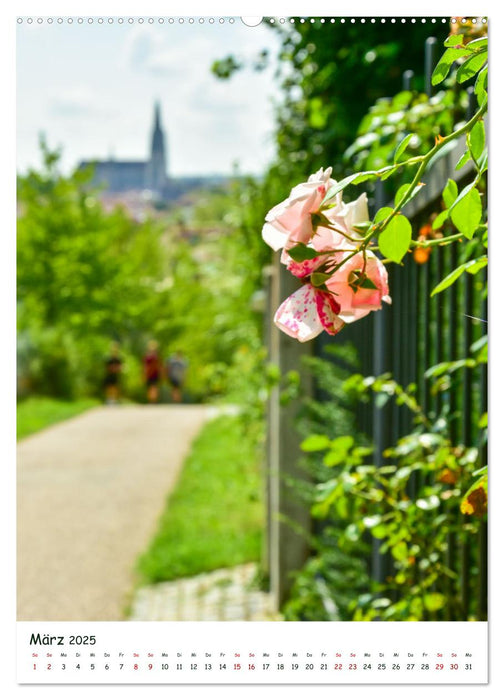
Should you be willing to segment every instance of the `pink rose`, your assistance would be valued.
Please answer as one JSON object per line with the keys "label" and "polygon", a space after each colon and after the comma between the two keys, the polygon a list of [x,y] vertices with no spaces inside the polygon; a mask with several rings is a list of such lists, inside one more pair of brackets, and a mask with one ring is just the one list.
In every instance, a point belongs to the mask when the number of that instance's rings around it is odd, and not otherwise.
{"label": "pink rose", "polygon": [[285,300],[278,309],[274,317],[274,321],[278,328],[290,336],[304,342],[311,340],[325,330],[330,334],[335,335],[345,324],[338,316],[340,305],[333,295],[317,288],[310,284],[305,284]]}
{"label": "pink rose", "polygon": [[[293,188],[288,198],[276,206],[268,212],[262,231],[262,236],[265,242],[275,250],[288,248],[300,242],[307,244],[310,240],[313,234],[311,215],[317,212],[329,188],[337,183],[330,178],[332,167],[325,170],[320,170],[309,177],[308,181]],[[338,194],[334,199],[337,208],[341,206],[341,198]]]}
{"label": "pink rose", "polygon": [[312,239],[308,246],[309,248],[322,253],[315,258],[299,262],[294,261],[286,250],[282,251],[281,261],[293,275],[299,278],[303,278],[308,276],[317,269],[326,264],[335,264],[343,259],[343,253],[334,253],[333,251],[347,250],[351,246],[344,236],[324,227],[318,227],[314,234]]}
{"label": "pink rose", "polygon": [[365,276],[372,284],[359,285],[359,275],[364,269],[364,254],[360,252],[352,256],[347,256],[347,261],[340,266],[326,282],[326,288],[335,294],[340,307],[339,317],[346,323],[350,323],[364,317],[371,311],[382,309],[382,302],[391,303],[388,285],[388,276],[385,266],[371,251],[366,251],[366,257]]}
{"label": "pink rose", "polygon": [[359,234],[353,229],[354,224],[365,222],[369,220],[369,216],[367,200],[367,195],[363,193],[355,200],[346,204],[342,202],[341,207],[334,207],[324,211],[324,214],[335,227],[347,233],[353,238],[358,238]]}

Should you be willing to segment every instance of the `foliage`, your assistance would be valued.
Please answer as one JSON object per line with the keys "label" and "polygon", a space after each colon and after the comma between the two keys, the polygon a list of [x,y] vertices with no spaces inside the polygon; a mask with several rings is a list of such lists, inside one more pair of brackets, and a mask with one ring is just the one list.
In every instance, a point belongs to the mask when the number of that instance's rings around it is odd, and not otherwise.
{"label": "foliage", "polygon": [[[295,574],[290,595],[282,610],[285,620],[350,620],[352,616],[349,607],[356,595],[369,590],[370,580],[366,562],[369,551],[369,543],[357,540],[343,539],[344,523],[349,516],[348,509],[338,513],[334,509],[329,520],[320,515],[320,524],[310,536],[312,555],[303,569]],[[367,438],[357,431],[355,417],[356,401],[343,388],[345,378],[359,367],[355,349],[349,344],[324,347],[325,358],[307,355],[304,359],[304,364],[324,394],[319,398],[304,397],[302,410],[298,418],[298,430],[304,437],[304,444],[307,449],[303,465],[310,477],[309,482],[303,482],[304,498],[309,507],[317,497],[318,489],[317,485],[325,481],[327,468],[319,459],[320,455],[313,447],[330,442],[327,433],[334,439],[350,434],[355,435],[365,444]],[[308,484],[314,484],[307,494]]]}
{"label": "foliage", "polygon": [[159,312],[158,298],[151,293],[163,275],[159,245],[159,232],[154,224],[136,225],[121,209],[109,214],[104,211],[88,184],[88,174],[78,171],[69,177],[62,176],[57,170],[59,154],[50,152],[43,142],[44,169],[39,174],[32,171],[18,180],[19,215],[18,226],[18,317],[20,368],[28,382],[27,390],[65,397],[99,393],[101,386],[104,360],[111,340],[126,340],[123,350],[132,374],[138,370],[134,355],[140,351],[142,337],[150,333]]}
{"label": "foliage", "polygon": [[[355,170],[378,170],[393,162],[399,162],[404,153],[413,156],[425,154],[429,149],[433,136],[450,133],[465,116],[468,105],[467,93],[452,89],[442,90],[430,98],[424,93],[416,93],[410,90],[401,91],[391,98],[382,98],[374,104],[359,125],[356,140],[345,150],[344,159]],[[402,184],[399,176],[397,181]]]}
{"label": "foliage", "polygon": [[30,397],[18,404],[17,409],[17,439],[22,439],[51,425],[73,417],[97,405],[97,401],[93,399],[82,399],[79,401],[70,402],[44,397]]}
{"label": "foliage", "polygon": [[159,521],[158,529],[148,549],[139,558],[137,569],[142,579],[147,582],[170,580],[259,559],[263,516],[263,508],[261,500],[260,455],[258,436],[261,429],[251,429],[240,415],[219,417],[207,424],[193,443],[192,450],[184,465],[178,484],[167,500],[166,507]]}
{"label": "foliage", "polygon": [[[460,581],[447,559],[447,541],[455,535],[459,546],[474,546],[474,537],[486,516],[486,469],[481,463],[482,448],[486,442],[485,417],[481,419],[480,448],[451,442],[449,421],[444,413],[427,418],[415,399],[415,385],[404,389],[388,375],[369,377],[353,374],[344,379],[341,368],[326,362],[325,373],[320,372],[324,360],[318,360],[321,380],[332,373],[332,385],[338,385],[337,394],[344,396],[348,407],[353,400],[369,400],[369,395],[374,393],[381,406],[390,400],[407,407],[412,417],[412,430],[384,451],[385,462],[377,466],[372,447],[356,430],[345,432],[329,417],[340,404],[332,392],[318,406],[319,423],[310,426],[317,431],[304,439],[301,446],[308,456],[318,457],[318,479],[313,493],[312,516],[323,524],[314,544],[314,555],[297,578],[286,610],[291,619],[419,620],[450,615],[449,619],[462,619]],[[448,393],[452,387],[450,377],[469,365],[473,367],[486,362],[485,346],[478,344],[468,360],[439,365],[427,372],[433,393]],[[393,573],[382,583],[370,580],[363,564],[373,538],[379,542],[380,552],[389,554]],[[460,512],[474,516],[461,525]],[[350,593],[343,584],[358,581]],[[338,556],[345,575],[338,575]],[[317,578],[309,583],[311,574]]]}
{"label": "foliage", "polygon": [[362,543],[342,542],[341,531],[336,527],[327,526],[313,544],[315,552],[301,572],[297,574],[288,600],[282,610],[283,618],[288,621],[348,621],[352,619],[351,605],[357,595],[363,595],[369,588],[371,584],[365,561],[366,546]]}
{"label": "foliage", "polygon": [[[59,154],[50,151],[43,142],[44,168],[19,178],[18,265],[18,345],[19,395],[38,393],[60,397],[101,396],[105,361],[111,341],[119,341],[123,364],[123,395],[141,401],[144,397],[141,359],[150,338],[158,340],[163,358],[180,349],[189,361],[186,395],[196,401],[231,394],[231,400],[257,400],[261,361],[260,314],[250,305],[255,292],[262,287],[263,248],[252,236],[254,221],[250,209],[243,206],[258,185],[240,179],[220,189],[193,192],[185,203],[163,212],[154,220],[136,222],[121,208],[108,213],[99,202],[99,194],[89,187],[89,173],[78,171],[67,178],[58,171]],[[248,372],[254,381],[246,382]]]}
{"label": "foliage", "polygon": [[[380,407],[392,400],[411,412],[411,430],[379,455],[351,430],[343,434],[328,427],[305,437],[300,447],[309,455],[319,455],[319,469],[325,468],[326,475],[318,480],[312,504],[312,517],[323,521],[322,534],[332,534],[299,576],[289,608],[295,617],[312,616],[314,607],[327,620],[327,607],[316,601],[323,598],[316,580],[308,586],[307,572],[321,574],[337,619],[390,620],[465,619],[465,594],[447,544],[452,539],[464,550],[476,548],[476,536],[485,520],[487,503],[487,474],[485,460],[486,414],[477,417],[480,433],[476,444],[463,444],[453,439],[449,416],[443,411],[437,415],[427,415],[417,401],[416,386],[403,388],[390,375],[367,377],[352,375],[328,401],[337,404],[342,393],[367,401],[371,392]],[[393,205],[379,209],[371,222],[358,222],[351,233],[336,231],[348,239],[349,255],[341,261],[323,259],[321,267],[310,266],[310,284],[327,292],[326,280],[353,255],[379,250],[386,263],[401,264],[408,252],[464,242],[463,260],[432,291],[432,295],[444,292],[465,272],[476,274],[486,266],[487,225],[485,200],[487,160],[484,118],[487,108],[487,45],[484,36],[471,41],[453,34],[445,40],[445,50],[433,74],[433,84],[441,84],[456,63],[451,84],[473,82],[478,108],[467,122],[457,123],[453,90],[444,93],[432,102],[406,93],[374,107],[364,122],[362,132],[378,127],[383,133],[365,135],[347,150],[348,157],[360,156],[360,165],[369,169],[355,172],[329,187],[319,209],[311,212],[312,233],[320,226],[331,229],[330,210],[336,196],[350,186],[390,178]],[[413,240],[411,223],[401,210],[417,195],[435,163],[463,138],[467,149],[456,168],[470,162],[473,175],[460,191],[454,180],[449,179],[443,192],[443,209],[434,219],[431,230],[438,233]],[[329,587],[331,567],[323,568],[334,548],[344,552],[352,543],[373,542],[390,561],[392,573],[382,581],[368,581],[366,590],[341,610],[339,586]],[[431,367],[426,375],[434,395],[452,391],[454,378],[461,370],[486,364],[486,338],[473,345],[471,356]],[[297,240],[292,250],[286,245],[283,252],[297,262],[314,261],[314,242]],[[432,145],[425,142],[434,123],[448,125],[448,134],[439,131]],[[427,116],[418,133],[408,131],[416,122],[411,113],[415,108]],[[399,127],[387,129],[387,121],[403,100],[405,109],[396,116]],[[472,620],[480,613],[472,601],[468,614]],[[361,272],[362,282],[367,282],[364,265]]]}

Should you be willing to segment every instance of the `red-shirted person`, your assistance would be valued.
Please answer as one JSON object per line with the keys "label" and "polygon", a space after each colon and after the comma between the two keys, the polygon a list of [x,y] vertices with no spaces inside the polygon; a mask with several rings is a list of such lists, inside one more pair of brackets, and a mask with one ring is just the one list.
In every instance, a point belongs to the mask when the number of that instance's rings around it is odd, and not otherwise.
{"label": "red-shirted person", "polygon": [[143,358],[144,375],[147,393],[147,399],[149,403],[156,403],[159,398],[159,389],[162,376],[162,362],[158,353],[158,343],[152,339],[148,344],[147,352]]}

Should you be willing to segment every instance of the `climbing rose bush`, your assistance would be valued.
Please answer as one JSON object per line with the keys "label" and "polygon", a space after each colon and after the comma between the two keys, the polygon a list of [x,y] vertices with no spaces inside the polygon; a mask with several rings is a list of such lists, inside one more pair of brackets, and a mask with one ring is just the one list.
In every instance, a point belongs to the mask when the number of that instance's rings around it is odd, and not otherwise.
{"label": "climbing rose bush", "polygon": [[347,323],[351,323],[382,307],[382,302],[390,303],[387,269],[373,252],[362,246],[363,240],[355,226],[369,220],[367,197],[364,193],[355,201],[345,203],[340,192],[327,198],[328,191],[337,184],[330,176],[333,169],[327,167],[310,176],[308,181],[293,188],[288,198],[269,211],[262,232],[263,239],[274,251],[282,249],[281,261],[293,275],[300,279],[303,286],[282,303],[275,314],[274,321],[279,329],[303,343],[325,331],[333,336]]}

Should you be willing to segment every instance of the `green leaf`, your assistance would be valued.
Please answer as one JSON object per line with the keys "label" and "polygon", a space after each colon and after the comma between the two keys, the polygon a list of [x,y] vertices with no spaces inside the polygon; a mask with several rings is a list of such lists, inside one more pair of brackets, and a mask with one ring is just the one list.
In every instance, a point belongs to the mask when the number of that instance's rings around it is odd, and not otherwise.
{"label": "green leaf", "polygon": [[471,78],[484,66],[487,61],[487,51],[481,51],[481,52],[473,55],[464,62],[457,70],[456,77],[457,82],[462,83]]}
{"label": "green leaf", "polygon": [[457,140],[451,140],[444,143],[431,159],[428,164],[426,168],[426,172],[432,171],[432,169],[438,161],[444,158],[452,151],[457,147]]}
{"label": "green leaf", "polygon": [[470,132],[468,136],[468,140],[472,155],[473,159],[477,162],[484,150],[485,146],[485,129],[483,120],[479,120],[474,126]]}
{"label": "green leaf", "polygon": [[340,449],[346,451],[346,452],[352,448],[355,443],[354,437],[349,435],[345,435],[334,439],[331,443],[331,449]]}
{"label": "green leaf", "polygon": [[424,376],[426,378],[436,377],[444,374],[448,371],[450,364],[449,362],[442,362],[430,367],[425,371]]}
{"label": "green leaf", "polygon": [[374,179],[378,177],[377,173],[374,171],[367,171],[369,172],[364,172],[357,175],[354,179],[352,183],[352,184],[356,185],[366,181]]}
{"label": "green leaf", "polygon": [[463,41],[463,35],[452,34],[444,42],[444,46],[446,47],[463,46],[464,42]]}
{"label": "green leaf", "polygon": [[370,279],[370,278],[366,277],[360,281],[358,286],[361,288],[366,289],[376,289],[378,288],[374,282]]}
{"label": "green leaf", "polygon": [[476,341],[470,345],[470,351],[471,353],[475,353],[482,349],[484,347],[488,345],[488,336],[489,335],[485,334]]}
{"label": "green leaf", "polygon": [[487,96],[486,91],[488,83],[488,68],[484,68],[479,74],[475,83],[474,87],[474,91],[476,95],[480,107]]}
{"label": "green leaf", "polygon": [[383,207],[379,209],[375,215],[374,219],[374,223],[378,223],[382,221],[388,217],[393,211],[393,208],[389,207]]}
{"label": "green leaf", "polygon": [[302,442],[300,446],[303,451],[308,452],[321,451],[326,449],[330,447],[331,442],[328,436],[324,435],[311,435]]}
{"label": "green leaf", "polygon": [[465,269],[465,263],[450,272],[431,292],[431,297],[443,291],[450,286],[461,276]]}
{"label": "green leaf", "polygon": [[475,274],[488,265],[488,258],[485,256],[483,256],[473,261],[469,261],[466,263],[466,272],[473,275]]}
{"label": "green leaf", "polygon": [[398,163],[400,158],[406,149],[408,145],[414,134],[410,133],[405,137],[402,140],[399,144],[395,152],[394,157],[394,163]]}
{"label": "green leaf", "polygon": [[446,207],[450,208],[455,201],[458,195],[458,188],[456,183],[453,179],[448,179],[447,183],[443,191],[442,196]]}
{"label": "green leaf", "polygon": [[445,601],[445,596],[440,593],[429,593],[423,596],[423,600],[425,608],[430,612],[435,612],[443,608]]}
{"label": "green leaf", "polygon": [[314,231],[320,226],[325,226],[330,225],[331,222],[329,221],[323,212],[315,212],[311,213],[311,217],[312,227]]}
{"label": "green leaf", "polygon": [[387,536],[388,532],[388,529],[386,525],[382,524],[377,525],[371,529],[371,533],[374,538],[379,539],[383,539]]}
{"label": "green leaf", "polygon": [[393,175],[398,171],[398,167],[386,167],[388,168],[383,168],[379,171],[377,171],[379,174],[380,179],[383,181],[387,179]]}
{"label": "green leaf", "polygon": [[485,267],[488,263],[488,259],[485,255],[477,259],[468,261],[453,270],[435,287],[431,293],[431,297],[449,287],[465,272],[469,272],[474,274]]}
{"label": "green leaf", "polygon": [[477,165],[481,175],[483,173],[487,170],[488,166],[488,150],[486,147],[478,160]]}
{"label": "green leaf", "polygon": [[357,184],[378,176],[375,171],[364,171],[362,172],[354,173],[339,182],[328,190],[322,202],[322,205],[326,203],[350,184],[353,183]]}
{"label": "green leaf", "polygon": [[402,215],[395,215],[379,236],[378,243],[379,249],[383,256],[390,259],[395,262],[399,263],[407,252],[411,243],[412,228],[408,219]]}
{"label": "green leaf", "polygon": [[432,229],[435,230],[441,228],[447,219],[448,217],[448,210],[442,210],[436,217],[432,223]]}
{"label": "green leaf", "polygon": [[410,183],[404,183],[398,190],[395,195],[394,200],[394,206],[397,206],[401,199],[409,188],[410,187]]}
{"label": "green leaf", "polygon": [[[400,187],[395,196],[394,200],[394,204],[397,208],[402,198],[406,193],[411,185],[407,183]],[[401,205],[403,207],[416,196],[417,193],[424,187],[424,183],[418,183],[407,198]]]}
{"label": "green leaf", "polygon": [[323,461],[325,466],[332,467],[345,461],[348,457],[348,453],[354,443],[354,438],[351,436],[342,436],[335,439],[330,443],[330,450],[324,457]]}
{"label": "green leaf", "polygon": [[[488,465],[484,465],[486,466],[480,468],[473,472],[473,476],[488,475]],[[478,425],[480,427],[487,427],[488,421],[488,417],[487,413],[486,413],[481,416],[480,422],[479,420]]]}
{"label": "green leaf", "polygon": [[455,167],[456,171],[462,168],[471,158],[471,154],[469,150],[466,150],[462,156],[460,158]]}
{"label": "green leaf", "polygon": [[352,226],[353,230],[357,232],[362,235],[367,233],[370,227],[372,222],[370,221],[365,221],[361,222],[355,223]]}
{"label": "green leaf", "polygon": [[431,81],[432,85],[436,85],[442,82],[447,76],[454,61],[471,53],[470,51],[462,47],[458,48],[450,47],[444,53],[441,57],[432,74]]}
{"label": "green leaf", "polygon": [[477,189],[471,186],[469,190],[465,193],[463,197],[458,197],[455,203],[450,210],[450,217],[453,223],[460,232],[469,239],[471,239],[481,220],[482,210],[481,198]]}
{"label": "green leaf", "polygon": [[485,48],[488,46],[488,38],[486,37],[481,37],[468,42],[465,46],[466,48],[475,51],[480,49]]}
{"label": "green leaf", "polygon": [[315,287],[319,287],[323,285],[331,276],[330,274],[318,272],[313,272],[310,277],[311,284]]}
{"label": "green leaf", "polygon": [[319,256],[321,254],[312,248],[309,247],[302,243],[298,243],[287,251],[289,256],[296,262],[302,262],[307,260],[311,260]]}
{"label": "green leaf", "polygon": [[391,553],[393,557],[399,561],[402,561],[406,559],[408,555],[408,548],[405,542],[399,542],[391,548]]}

